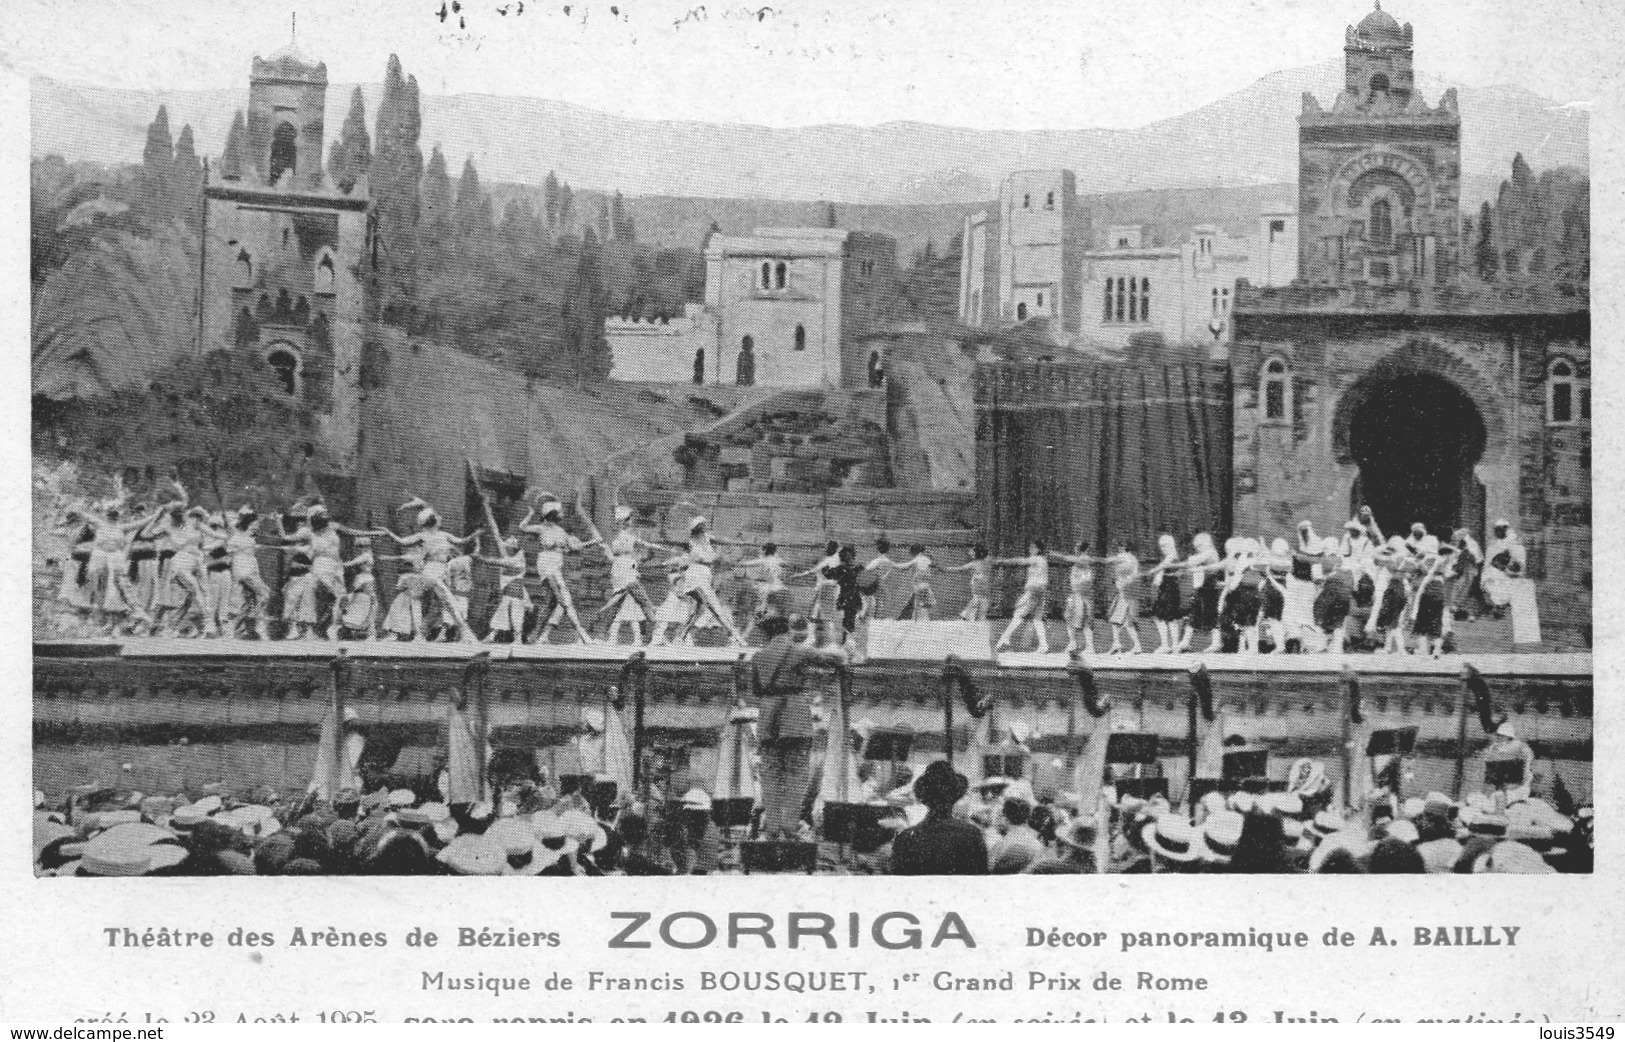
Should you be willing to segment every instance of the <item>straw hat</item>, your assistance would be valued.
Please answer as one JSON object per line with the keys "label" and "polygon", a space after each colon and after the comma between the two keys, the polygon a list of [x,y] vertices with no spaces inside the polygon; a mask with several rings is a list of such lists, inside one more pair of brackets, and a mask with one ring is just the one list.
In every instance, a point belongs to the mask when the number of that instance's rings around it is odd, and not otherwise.
{"label": "straw hat", "polygon": [[694,786],[681,797],[681,803],[685,809],[694,810],[711,810],[712,800],[709,794],[702,789]]}
{"label": "straw hat", "polygon": [[96,876],[139,876],[155,869],[175,865],[185,859],[187,852],[168,831],[146,823],[135,822],[115,826],[90,839],[85,845],[79,867],[80,874]]}
{"label": "straw hat", "polygon": [[449,867],[455,874],[465,876],[495,876],[504,874],[509,867],[507,852],[501,844],[487,834],[464,834],[456,837],[439,852],[437,860]]}
{"label": "straw hat", "polygon": [[1237,812],[1222,810],[1210,815],[1204,822],[1200,831],[1202,844],[1201,855],[1203,859],[1219,864],[1228,864],[1238,848],[1244,826],[1244,816]]}
{"label": "straw hat", "polygon": [[1199,859],[1206,847],[1201,834],[1186,820],[1170,815],[1166,815],[1146,824],[1140,835],[1147,848],[1164,859],[1179,862],[1190,862]]}
{"label": "straw hat", "polygon": [[624,523],[632,519],[633,515],[633,511],[631,507],[624,505],[620,505],[615,508],[614,513],[614,518],[617,523]]}

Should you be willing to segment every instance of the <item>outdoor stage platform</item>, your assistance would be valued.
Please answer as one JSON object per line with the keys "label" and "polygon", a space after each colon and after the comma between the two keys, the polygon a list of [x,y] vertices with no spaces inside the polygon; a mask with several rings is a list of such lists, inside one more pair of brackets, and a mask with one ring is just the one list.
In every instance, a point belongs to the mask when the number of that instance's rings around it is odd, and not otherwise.
{"label": "outdoor stage platform", "polygon": [[[33,669],[34,784],[47,792],[90,781],[156,791],[223,780],[297,792],[307,783],[340,648],[348,660],[346,701],[369,731],[422,750],[437,747],[446,713],[469,679],[472,656],[489,651],[489,667],[481,672],[494,745],[533,748],[559,771],[569,772],[585,709],[601,706],[636,651],[644,653],[644,728],[649,743],[688,745],[702,774],[743,684],[741,664],[756,648],[556,644],[512,645],[147,638],[36,642]],[[1095,693],[1110,704],[1112,726],[1158,732],[1172,771],[1189,751],[1193,665],[1203,664],[1226,729],[1270,750],[1272,771],[1283,772],[1293,756],[1338,757],[1353,696],[1369,727],[1417,727],[1418,766],[1433,788],[1454,783],[1454,764],[1479,755],[1486,744],[1460,671],[1469,662],[1484,676],[1496,704],[1543,757],[1562,762],[1572,789],[1589,790],[1593,707],[1591,655],[1542,653],[1423,657],[1362,654],[1095,655],[1084,662]],[[961,694],[944,681],[944,659],[952,650],[1004,726],[1019,722],[1030,728],[1032,752],[1067,758],[1104,719],[1088,712],[1080,679],[1063,654],[992,653],[985,628],[945,623],[870,632],[871,655],[852,669],[850,720],[912,733],[913,758],[920,763],[947,750],[970,751],[984,722],[970,718]],[[834,680],[818,676],[826,701],[834,695]]]}

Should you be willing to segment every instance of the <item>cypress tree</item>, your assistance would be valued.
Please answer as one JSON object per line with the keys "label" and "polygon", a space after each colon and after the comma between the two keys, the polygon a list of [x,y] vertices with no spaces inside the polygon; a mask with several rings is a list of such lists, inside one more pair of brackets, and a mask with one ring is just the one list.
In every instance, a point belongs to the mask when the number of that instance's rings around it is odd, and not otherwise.
{"label": "cypress tree", "polygon": [[175,146],[172,173],[170,181],[172,194],[172,211],[190,227],[198,228],[203,184],[203,170],[201,161],[195,151],[193,132],[190,125],[184,125]]}
{"label": "cypress tree", "polygon": [[157,228],[169,224],[175,217],[173,189],[175,154],[166,106],[160,105],[155,118],[149,126],[143,153],[142,169],[139,178],[139,195],[140,209],[152,227]]}
{"label": "cypress tree", "polygon": [[353,92],[349,111],[342,127],[339,139],[334,142],[330,150],[329,176],[341,189],[348,191],[362,177],[368,174],[373,159],[371,139],[366,126],[364,97],[358,86]]}
{"label": "cypress tree", "polygon": [[376,150],[371,168],[371,184],[380,243],[379,262],[375,275],[375,298],[383,321],[409,326],[415,298],[416,240],[423,159],[418,141],[421,128],[418,85],[414,77],[405,77],[398,56],[390,55],[374,136]]}
{"label": "cypress tree", "polygon": [[1478,240],[1475,247],[1475,265],[1480,278],[1487,281],[1495,278],[1499,265],[1493,238],[1494,216],[1490,205],[1487,201],[1482,204],[1478,224]]}

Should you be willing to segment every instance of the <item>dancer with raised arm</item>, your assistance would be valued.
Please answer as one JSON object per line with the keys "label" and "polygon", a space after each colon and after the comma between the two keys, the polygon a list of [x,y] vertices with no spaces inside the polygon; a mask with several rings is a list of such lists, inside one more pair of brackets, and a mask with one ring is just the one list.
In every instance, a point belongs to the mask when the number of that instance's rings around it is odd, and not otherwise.
{"label": "dancer with raised arm", "polygon": [[641,580],[640,565],[650,550],[664,550],[662,546],[644,539],[638,534],[632,508],[624,505],[617,505],[614,514],[617,525],[617,534],[602,548],[610,562],[610,593],[605,603],[594,616],[595,623],[607,616],[606,639],[614,639],[613,631],[619,620],[625,602],[632,601],[642,613],[649,630],[649,637],[633,643],[647,643],[652,640],[656,616],[655,607]]}
{"label": "dancer with raised arm", "polygon": [[689,526],[689,540],[680,592],[689,601],[689,614],[679,635],[679,642],[689,636],[707,613],[726,630],[735,645],[745,647],[746,641],[719,600],[712,585],[713,571],[721,558],[717,545],[731,545],[728,540],[714,539],[709,532],[707,519],[702,516],[693,519]]}
{"label": "dancer with raised arm", "polygon": [[[301,584],[301,596],[309,596],[309,603],[299,608],[300,625],[308,627],[310,636],[324,636],[332,641],[337,639],[337,604],[348,592],[344,579],[344,564],[341,536],[360,537],[389,537],[399,542],[404,541],[386,530],[370,530],[354,529],[333,521],[325,504],[317,501],[305,508],[302,523],[283,540],[283,544],[303,548],[309,556],[311,584]],[[330,596],[334,609],[331,622],[324,633],[320,628],[321,610],[319,595],[323,590]],[[297,509],[288,516],[299,518]],[[413,542],[419,541],[414,537],[406,537]]]}
{"label": "dancer with raised arm", "polygon": [[1023,590],[1013,610],[1011,620],[996,644],[995,651],[1011,651],[1011,641],[1023,623],[1031,620],[1039,654],[1045,654],[1049,652],[1044,616],[1047,600],[1049,563],[1044,544],[1038,540],[1028,540],[1026,557],[992,559],[993,566],[1026,567],[1026,574]]}
{"label": "dancer with raised arm", "polygon": [[258,624],[265,621],[272,591],[262,578],[257,552],[259,544],[256,532],[260,515],[250,506],[245,504],[238,509],[226,542],[232,585],[237,631],[249,639],[260,639]]}
{"label": "dancer with raised arm", "polygon": [[1052,553],[1050,557],[1069,565],[1068,584],[1069,590],[1064,613],[1070,639],[1064,653],[1070,655],[1080,649],[1089,657],[1095,654],[1093,634],[1095,565],[1101,563],[1101,559],[1089,556],[1090,544],[1084,541],[1078,543],[1073,554]]}
{"label": "dancer with raised arm", "polygon": [[419,532],[403,537],[386,531],[374,533],[354,533],[346,530],[347,534],[385,535],[403,547],[420,546],[424,552],[421,574],[441,606],[442,613],[451,617],[463,643],[473,643],[475,639],[464,612],[459,607],[455,595],[448,583],[449,564],[462,548],[473,544],[478,539],[477,532],[463,537],[455,537],[442,529],[440,515],[422,499],[413,496],[400,510],[419,509],[416,518]]}
{"label": "dancer with raised arm", "polygon": [[960,620],[968,622],[985,622],[988,618],[991,590],[991,565],[986,544],[976,543],[972,547],[970,560],[963,564],[946,569],[950,571],[970,573],[970,596],[960,615]]}
{"label": "dancer with raised arm", "polygon": [[204,556],[205,618],[202,636],[208,638],[216,638],[236,632],[236,609],[229,544],[230,531],[223,514],[209,515],[204,524],[203,552]]}
{"label": "dancer with raised arm", "polygon": [[[198,633],[202,631],[208,612],[208,595],[204,585],[204,542],[206,534],[203,523],[208,514],[200,506],[194,506],[183,510],[177,505],[171,508],[168,539],[172,554],[168,562],[160,590],[152,626],[154,632],[165,631],[173,635],[179,634],[189,625],[194,625]],[[166,626],[166,618],[173,618],[173,622]]]}
{"label": "dancer with raised arm", "polygon": [[549,643],[554,625],[553,609],[555,604],[574,628],[581,643],[590,644],[595,642],[581,622],[564,575],[564,555],[601,543],[601,539],[582,540],[570,534],[562,527],[562,504],[549,495],[539,507],[540,523],[531,523],[539,510],[533,507],[518,526],[519,531],[536,535],[539,544],[536,556],[536,569],[544,597],[537,610],[540,630],[529,643]]}

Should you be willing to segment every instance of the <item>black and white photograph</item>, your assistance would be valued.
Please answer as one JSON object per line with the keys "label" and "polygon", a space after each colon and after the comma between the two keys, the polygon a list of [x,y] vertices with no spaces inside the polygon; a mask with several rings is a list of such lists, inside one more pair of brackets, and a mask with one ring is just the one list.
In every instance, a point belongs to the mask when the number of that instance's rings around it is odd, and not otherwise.
{"label": "black and white photograph", "polygon": [[[13,698],[11,814],[31,796],[32,865],[7,967],[54,914],[97,977],[138,965],[146,906],[178,912],[164,937],[299,937],[319,919],[339,948],[473,934],[557,951],[519,955],[389,952],[396,973],[357,1021],[411,1019],[486,998],[476,1019],[527,1012],[514,966],[585,994],[551,1019],[997,1020],[1581,1022],[1625,1016],[1622,997],[1559,955],[1620,945],[1616,872],[1594,858],[1617,844],[1617,728],[1594,736],[1594,673],[1608,686],[1618,528],[1593,529],[1592,164],[1599,166],[1598,271],[1615,279],[1619,17],[1563,0],[1290,0],[1209,4],[892,2],[761,6],[484,0],[28,3],[0,15],[0,71],[28,126],[10,150],[29,167],[27,320],[18,271],[8,315],[29,334],[27,490],[16,451],[13,627],[32,695]],[[358,972],[275,952],[166,955],[205,973],[192,1023],[292,1012],[225,993],[306,979],[310,1000]],[[863,1000],[751,995],[750,970],[854,971]],[[178,1016],[177,999],[119,988],[79,1020]],[[1275,974],[1342,978],[1328,995],[1264,987]],[[1602,394],[1600,508],[1617,483]],[[29,1016],[84,1004],[38,992]],[[1461,978],[1458,1012],[1426,985]]]}

